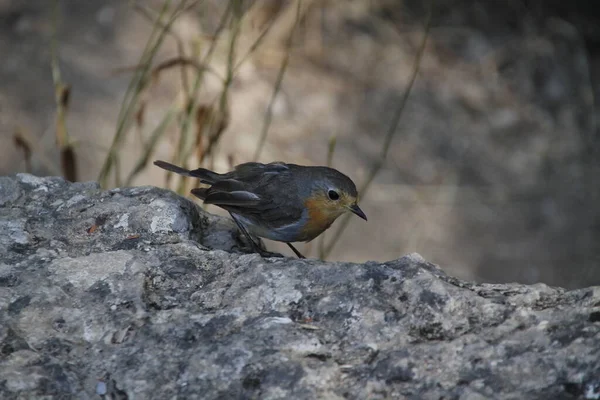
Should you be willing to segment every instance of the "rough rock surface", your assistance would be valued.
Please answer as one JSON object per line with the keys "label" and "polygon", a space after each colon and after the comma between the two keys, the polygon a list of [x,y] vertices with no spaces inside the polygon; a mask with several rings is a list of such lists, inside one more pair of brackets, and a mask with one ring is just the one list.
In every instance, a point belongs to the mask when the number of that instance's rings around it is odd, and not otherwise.
{"label": "rough rock surface", "polygon": [[569,291],[544,285],[476,284],[456,280],[415,254],[385,263],[350,264],[280,258],[264,259],[255,254],[240,254],[232,224],[209,214],[169,191],[146,187],[102,191],[94,183],[72,184],[59,179],[20,175],[0,178],[0,398],[93,398],[120,399],[203,399],[250,398],[273,399],[360,399],[395,398],[418,399],[600,399],[600,287]]}

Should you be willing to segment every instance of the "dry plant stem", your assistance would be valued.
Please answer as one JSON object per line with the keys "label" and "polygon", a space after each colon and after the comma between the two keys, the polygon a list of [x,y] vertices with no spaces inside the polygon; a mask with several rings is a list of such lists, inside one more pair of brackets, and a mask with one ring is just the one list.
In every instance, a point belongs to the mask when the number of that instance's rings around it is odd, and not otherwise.
{"label": "dry plant stem", "polygon": [[199,106],[196,111],[195,120],[196,128],[195,155],[198,160],[202,158],[205,151],[204,145],[204,141],[205,131],[204,127],[208,125],[211,121],[211,109],[205,106]]}
{"label": "dry plant stem", "polygon": [[214,154],[216,146],[227,125],[229,117],[229,112],[227,108],[222,111],[218,110],[212,113],[210,117],[209,127],[216,127],[212,130],[214,130],[208,138],[208,143],[205,150],[202,152],[201,156],[198,161],[202,163],[210,156],[214,162]]}
{"label": "dry plant stem", "polygon": [[[184,44],[182,39],[174,31],[167,27],[168,34],[173,37],[176,43],[177,50],[179,58],[184,58],[186,57]],[[133,8],[150,21],[154,22],[151,11],[146,7],[136,3]],[[184,95],[187,96],[189,87],[187,70],[185,68],[181,68],[181,75],[182,85],[184,89]],[[189,100],[186,97],[186,104]],[[164,30],[165,26],[161,26]],[[159,24],[164,25],[159,22]]]}
{"label": "dry plant stem", "polygon": [[[182,0],[179,5],[171,15],[167,21],[161,28],[157,22],[155,25],[141,57],[140,67],[135,73],[126,91],[118,117],[116,133],[99,175],[98,179],[101,185],[105,187],[108,182],[108,177],[111,171],[118,161],[118,153],[128,131],[132,120],[132,115],[135,114],[135,109],[139,102],[139,98],[141,93],[147,84],[153,58],[156,54],[166,34],[167,30],[173,23],[179,14],[179,10],[186,3]],[[156,20],[159,21],[166,15],[172,0],[166,0]],[[115,185],[120,186],[120,175],[115,167]]]}
{"label": "dry plant stem", "polygon": [[[393,116],[385,137],[378,159],[368,175],[367,179],[359,190],[362,197],[364,197],[374,179],[384,164],[393,138],[395,136],[400,119],[417,77],[429,34],[431,23],[432,6],[431,1],[428,4],[428,9],[423,37],[414,62],[410,80],[408,85]],[[323,258],[326,258],[331,252],[347,226],[351,215],[347,214],[341,217],[341,220],[330,242],[325,247]]]}
{"label": "dry plant stem", "polygon": [[68,181],[75,182],[77,181],[77,171],[76,156],[74,147],[71,143],[67,147],[61,150],[61,167],[64,176]]}
{"label": "dry plant stem", "polygon": [[26,130],[19,126],[17,126],[15,133],[15,137],[25,144],[30,150],[31,148],[33,154],[36,154],[36,158],[41,161],[44,166],[49,172],[51,174],[57,176],[61,175],[60,169],[56,166],[55,162],[48,157],[45,152],[45,149],[41,146],[38,138],[33,137],[33,135]]}
{"label": "dry plant stem", "polygon": [[[191,100],[185,105],[184,114],[181,119],[179,133],[179,139],[172,158],[170,162],[186,166],[186,161],[193,152],[193,148],[188,144],[189,134],[189,130],[195,117],[197,106],[198,108],[198,95],[204,76],[205,68],[195,70],[196,74],[193,86],[191,90],[186,97]],[[211,44],[204,58],[199,64],[203,66],[208,65],[216,48],[217,40],[231,16],[232,10],[232,4],[228,1],[228,5],[221,18],[213,39],[211,40]],[[166,183],[169,184],[172,175],[169,171],[166,176]],[[180,183],[179,187],[184,187]],[[220,79],[224,82],[223,78]],[[181,194],[184,192],[178,192]]]}
{"label": "dry plant stem", "polygon": [[239,62],[236,65],[234,69],[235,73],[240,68],[247,59],[258,47],[268,32],[271,26],[272,26],[272,22],[261,33],[256,40],[251,46],[247,52],[241,57]]}
{"label": "dry plant stem", "polygon": [[66,110],[63,107],[66,102],[65,99],[61,99],[64,91],[68,90],[66,86],[62,81],[60,69],[58,61],[58,44],[57,33],[59,21],[59,0],[54,0],[54,16],[52,29],[51,54],[51,66],[53,82],[55,90],[55,99],[57,106],[56,129],[56,138],[59,148],[65,147],[69,142],[68,133],[66,128],[65,117]]}
{"label": "dry plant stem", "polygon": [[53,80],[55,91],[55,99],[57,108],[56,123],[56,140],[60,153],[61,167],[63,175],[67,180],[74,182],[77,180],[77,171],[76,158],[74,148],[67,131],[66,118],[69,103],[70,93],[70,87],[62,81],[58,59],[58,54],[57,33],[59,21],[59,1],[55,0],[54,5],[54,14],[53,29],[51,49],[51,65]]}
{"label": "dry plant stem", "polygon": [[253,54],[260,45],[274,24],[276,17],[271,19],[270,23],[266,27],[266,28],[262,30],[256,39],[249,48],[247,52],[242,56],[234,68],[235,73],[243,64],[247,59],[249,57]]}
{"label": "dry plant stem", "polygon": [[337,142],[337,134],[333,134],[329,140],[328,146],[327,161],[327,166],[330,167],[332,166],[333,158]]}
{"label": "dry plant stem", "polygon": [[[183,67],[180,69],[185,69],[184,66],[190,66],[194,67],[199,74],[203,73],[204,71],[208,71],[224,83],[225,79],[219,75],[219,73],[210,66],[201,64],[194,60],[186,57],[178,57],[176,58],[169,59],[159,64],[153,69],[152,74],[154,76],[158,76],[163,70],[178,66]],[[189,90],[187,94],[189,96]]]}
{"label": "dry plant stem", "polygon": [[25,173],[31,173],[32,169],[31,162],[31,156],[32,152],[31,147],[28,142],[24,139],[18,130],[16,130],[13,136],[13,141],[15,145],[18,149],[22,150],[25,162]]}
{"label": "dry plant stem", "polygon": [[268,132],[272,119],[272,111],[275,100],[280,90],[284,75],[288,65],[292,44],[293,37],[299,22],[301,6],[301,1],[297,1],[296,18],[292,29],[287,39],[286,46],[286,52],[278,73],[272,95],[266,111],[261,132],[256,150],[253,157],[253,160],[257,161],[262,153]]}
{"label": "dry plant stem", "polygon": [[[231,0],[230,3],[233,19],[228,54],[226,72],[223,83],[223,88],[220,95],[217,114],[224,118],[227,113],[229,89],[233,80],[234,72],[233,70],[235,61],[235,52],[240,31],[240,23],[242,15],[241,0]],[[220,129],[208,138],[209,140],[204,156],[211,154],[215,146],[224,131]],[[181,141],[180,144],[184,144],[188,143],[189,129],[193,115],[193,112],[189,114],[189,118],[184,121],[185,125],[182,129]],[[188,145],[180,148],[179,154],[184,156],[181,161],[184,168],[187,166],[187,160],[194,150],[192,146]],[[186,185],[190,178],[181,176],[177,190],[179,193],[186,192]],[[195,106],[190,111],[195,110]],[[204,160],[199,160],[200,164]]]}
{"label": "dry plant stem", "polygon": [[[175,40],[179,59],[186,59],[186,56],[184,42],[178,34],[169,27],[162,24],[158,19],[159,24],[163,25],[163,28],[167,30],[168,34],[172,36]],[[182,86],[184,91],[185,101],[186,105],[190,101],[189,97],[190,93],[188,73],[186,69],[182,67],[181,70],[181,74]],[[136,3],[133,7],[149,20],[153,22],[155,21],[150,10],[146,7]],[[185,12],[202,3],[204,0],[197,0],[182,8],[181,13]]]}
{"label": "dry plant stem", "polygon": [[[174,148],[174,153],[170,161],[175,164],[184,164],[184,160],[187,160],[191,151],[186,153],[186,145],[188,136],[187,132],[195,115],[195,111],[198,106],[198,95],[203,79],[205,69],[197,69],[193,86],[190,92],[186,96],[189,100],[184,109],[180,124],[178,145]],[[225,27],[231,13],[231,3],[229,3],[220,20],[214,36],[211,40],[211,44],[207,52],[200,65],[208,65],[216,48],[217,39]],[[171,172],[167,172],[165,180],[165,184],[168,186],[173,175]]]}
{"label": "dry plant stem", "polygon": [[137,160],[136,164],[126,179],[125,186],[131,186],[134,178],[140,173],[141,173],[151,159],[157,144],[160,139],[164,135],[167,128],[174,118],[175,114],[175,108],[173,105],[163,118],[159,124],[154,130],[150,136],[149,140],[145,145],[144,152],[141,157]]}
{"label": "dry plant stem", "polygon": [[[287,6],[286,6],[279,12],[277,17],[274,21],[273,25],[269,30],[269,32],[263,43],[267,49],[274,48],[278,49],[284,47],[284,43],[292,32],[296,29],[299,22],[314,5],[314,4],[319,2],[319,0],[295,0],[293,1],[289,1]],[[296,10],[292,5],[296,2]]]}

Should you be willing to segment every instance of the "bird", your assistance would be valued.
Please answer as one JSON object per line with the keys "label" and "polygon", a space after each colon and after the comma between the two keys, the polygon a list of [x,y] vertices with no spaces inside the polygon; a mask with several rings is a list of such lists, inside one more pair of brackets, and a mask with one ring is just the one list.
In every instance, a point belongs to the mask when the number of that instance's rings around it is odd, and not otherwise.
{"label": "bird", "polygon": [[249,162],[236,165],[232,171],[225,173],[219,173],[203,168],[189,170],[161,160],[155,160],[154,165],[177,174],[198,179],[209,187],[191,189],[191,194],[203,200],[203,204],[212,204],[226,210],[255,251],[263,255],[259,245],[255,243],[251,235],[272,240],[286,243],[298,258],[306,258],[290,243],[295,242],[309,242],[328,229],[337,218],[349,211],[366,221],[367,217],[358,204],[358,194],[355,183],[347,176],[334,168],[319,166],[304,166],[277,161],[265,164],[257,162]]}

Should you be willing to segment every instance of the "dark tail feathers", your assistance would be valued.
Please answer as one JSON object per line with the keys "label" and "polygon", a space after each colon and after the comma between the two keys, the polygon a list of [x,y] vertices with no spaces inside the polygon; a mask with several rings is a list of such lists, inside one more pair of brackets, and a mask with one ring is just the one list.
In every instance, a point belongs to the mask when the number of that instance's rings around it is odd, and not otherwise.
{"label": "dark tail feathers", "polygon": [[220,174],[214,172],[204,168],[200,168],[193,170],[188,170],[164,161],[156,160],[153,164],[165,170],[176,173],[180,175],[192,177],[200,179],[202,183],[213,184],[220,179]]}

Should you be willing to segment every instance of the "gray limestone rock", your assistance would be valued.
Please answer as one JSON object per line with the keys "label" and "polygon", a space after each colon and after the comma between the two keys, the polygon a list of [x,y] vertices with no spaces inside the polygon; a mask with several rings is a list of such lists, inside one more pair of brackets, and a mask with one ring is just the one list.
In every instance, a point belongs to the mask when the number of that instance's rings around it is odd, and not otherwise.
{"label": "gray limestone rock", "polygon": [[541,285],[475,284],[454,279],[416,254],[385,263],[347,264],[285,258],[268,258],[242,253],[232,222],[207,214],[190,202],[166,190],[144,187],[102,191],[95,183],[69,183],[61,179],[22,175],[0,178],[0,398],[210,399],[249,398],[272,399],[600,399],[600,286],[571,291]]}

